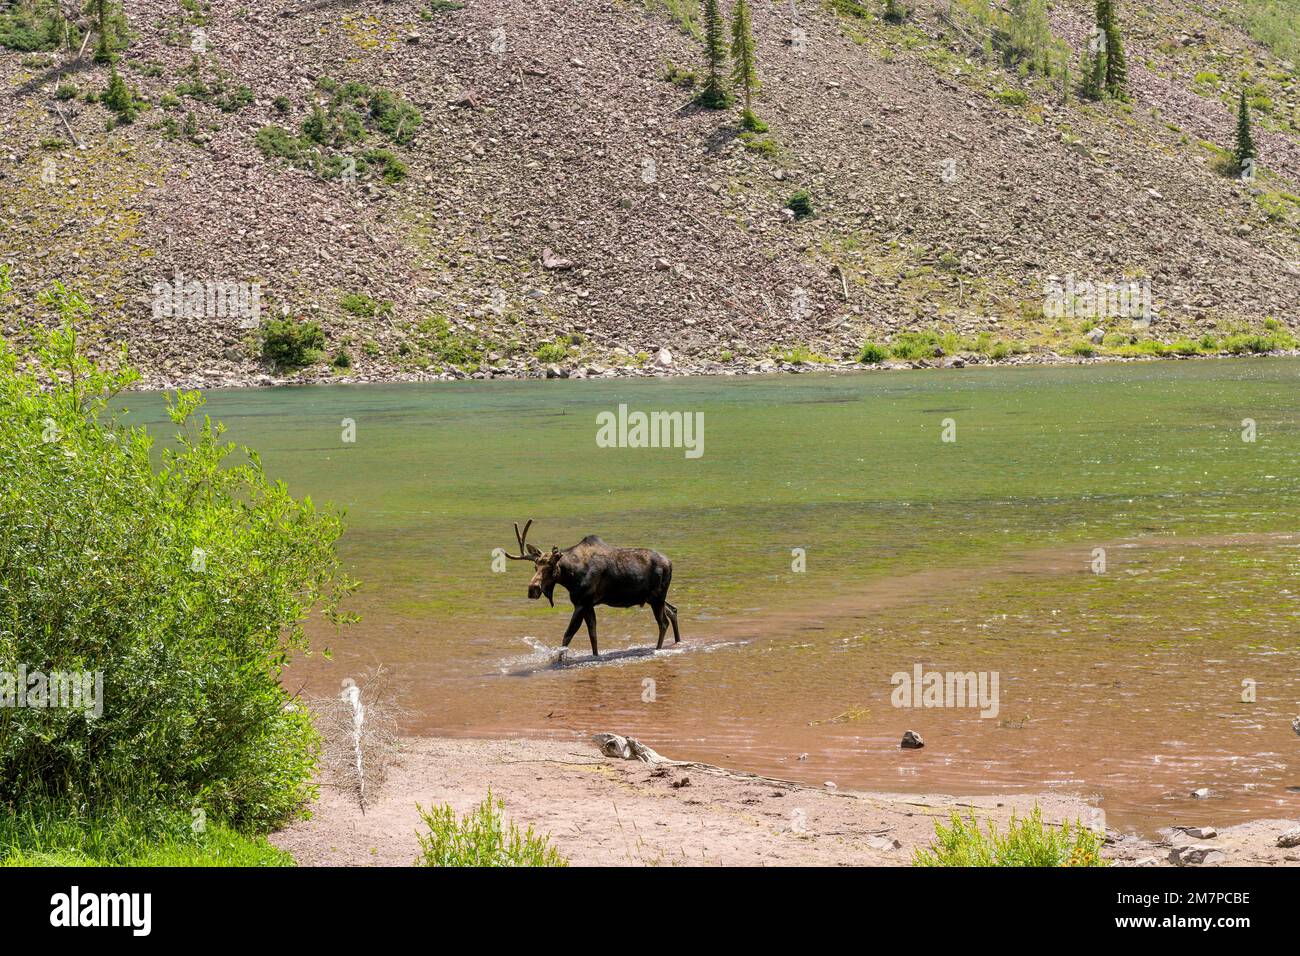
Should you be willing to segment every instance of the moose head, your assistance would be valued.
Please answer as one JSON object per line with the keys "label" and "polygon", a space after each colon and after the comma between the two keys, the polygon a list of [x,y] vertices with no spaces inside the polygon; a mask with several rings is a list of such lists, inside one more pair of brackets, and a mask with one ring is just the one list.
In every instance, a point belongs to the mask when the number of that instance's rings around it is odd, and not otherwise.
{"label": "moose head", "polygon": [[536,600],[544,594],[554,607],[553,593],[557,580],[557,567],[562,553],[553,547],[550,552],[543,552],[535,546],[526,544],[526,538],[533,519],[528,519],[521,533],[518,523],[513,523],[520,551],[518,555],[504,554],[510,560],[532,560],[535,566],[535,573],[529,584],[528,597]]}

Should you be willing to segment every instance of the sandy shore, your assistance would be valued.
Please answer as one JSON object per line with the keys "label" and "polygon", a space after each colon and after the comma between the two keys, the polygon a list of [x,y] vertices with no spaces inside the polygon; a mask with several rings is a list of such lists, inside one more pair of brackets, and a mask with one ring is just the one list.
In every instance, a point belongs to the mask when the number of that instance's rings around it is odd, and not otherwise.
{"label": "sandy shore", "polygon": [[[698,764],[654,766],[605,756],[589,741],[506,740],[407,738],[363,816],[354,793],[326,779],[311,817],[273,835],[272,843],[292,853],[301,865],[410,865],[418,853],[416,805],[448,803],[462,813],[483,799],[489,787],[506,801],[507,817],[548,834],[574,865],[910,865],[913,850],[930,844],[936,819],[946,820],[952,810],[1005,824],[1013,811],[1024,815],[1037,803],[1048,821],[1095,819],[1095,812],[1084,800],[1054,795],[965,797],[866,793],[811,787]],[[1159,843],[1109,831],[1105,856],[1118,865],[1169,865],[1172,848],[1191,844],[1216,850],[1204,865],[1299,865],[1300,849],[1278,849],[1276,837],[1299,821],[1258,821],[1224,830],[1211,839],[1195,839],[1174,831]]]}

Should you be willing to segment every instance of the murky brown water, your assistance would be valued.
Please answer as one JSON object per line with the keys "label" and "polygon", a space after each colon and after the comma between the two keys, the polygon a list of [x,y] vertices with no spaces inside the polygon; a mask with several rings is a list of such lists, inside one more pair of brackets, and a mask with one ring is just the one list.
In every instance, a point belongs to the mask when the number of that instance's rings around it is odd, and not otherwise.
{"label": "murky brown water", "polygon": [[[1077,792],[1100,800],[1112,826],[1140,828],[1300,815],[1300,742],[1289,723],[1300,711],[1300,519],[1300,425],[1296,416],[1300,362],[1282,360],[799,378],[745,381],[515,383],[214,393],[211,409],[298,491],[349,510],[344,554],[366,586],[356,603],[365,620],[338,640],[318,631],[336,657],[296,662],[287,681],[320,695],[383,664],[410,733],[576,737],[604,730],[637,736],[665,754],[839,787],[914,792]],[[592,664],[584,630],[561,663],[556,652],[570,611],[561,591],[554,610],[524,597],[529,572],[516,563],[494,574],[491,548],[514,546],[510,522],[535,516],[535,543],[565,546],[594,531],[614,543],[657,547],[673,557],[684,644],[655,654],[650,611],[598,609],[604,661]],[[596,449],[595,414],[624,402],[643,409],[703,410],[708,428],[705,456],[688,460],[679,449]],[[970,707],[894,707],[892,675],[921,670],[999,675],[996,717]],[[357,421],[357,443],[339,443],[341,418]],[[899,750],[907,729],[925,737],[923,751]],[[957,421],[958,442],[940,443],[942,419]],[[1257,422],[1258,442],[1241,442],[1242,418]],[[806,549],[806,571],[792,571],[794,548]],[[1105,573],[1094,573],[1095,548],[1106,549]]]}

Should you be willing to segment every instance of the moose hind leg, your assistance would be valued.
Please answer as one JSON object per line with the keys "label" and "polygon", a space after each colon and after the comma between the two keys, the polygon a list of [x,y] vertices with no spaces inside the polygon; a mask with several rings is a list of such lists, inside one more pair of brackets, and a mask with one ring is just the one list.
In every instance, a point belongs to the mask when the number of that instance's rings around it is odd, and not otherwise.
{"label": "moose hind leg", "polygon": [[665,607],[662,603],[652,603],[651,605],[659,631],[656,649],[661,649],[665,635],[669,622]]}
{"label": "moose hind leg", "polygon": [[666,612],[671,622],[674,635],[674,643],[679,643],[681,639],[680,636],[676,606],[665,601]]}
{"label": "moose hind leg", "polygon": [[584,608],[580,607],[576,607],[563,637],[563,647],[567,648],[576,632],[581,625],[584,615]]}
{"label": "moose hind leg", "polygon": [[593,656],[598,657],[596,617],[593,605],[589,606],[584,609],[586,623],[590,638]]}

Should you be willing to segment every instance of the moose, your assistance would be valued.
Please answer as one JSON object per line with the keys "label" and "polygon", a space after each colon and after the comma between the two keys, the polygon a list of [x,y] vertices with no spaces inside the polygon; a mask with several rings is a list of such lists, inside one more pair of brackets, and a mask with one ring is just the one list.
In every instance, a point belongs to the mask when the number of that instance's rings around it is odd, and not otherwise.
{"label": "moose", "polygon": [[544,594],[553,607],[553,590],[558,583],[568,590],[574,611],[563,638],[563,646],[567,648],[580,625],[585,619],[594,656],[599,657],[594,606],[630,607],[650,605],[659,629],[657,649],[662,648],[667,627],[671,624],[676,644],[680,641],[676,606],[666,601],[672,575],[671,560],[654,550],[612,547],[595,535],[589,535],[572,547],[562,550],[553,547],[548,553],[526,543],[526,537],[533,521],[529,519],[521,532],[517,521],[514,526],[520,554],[504,554],[512,560],[531,560],[536,571],[528,586],[528,598],[536,600]]}

